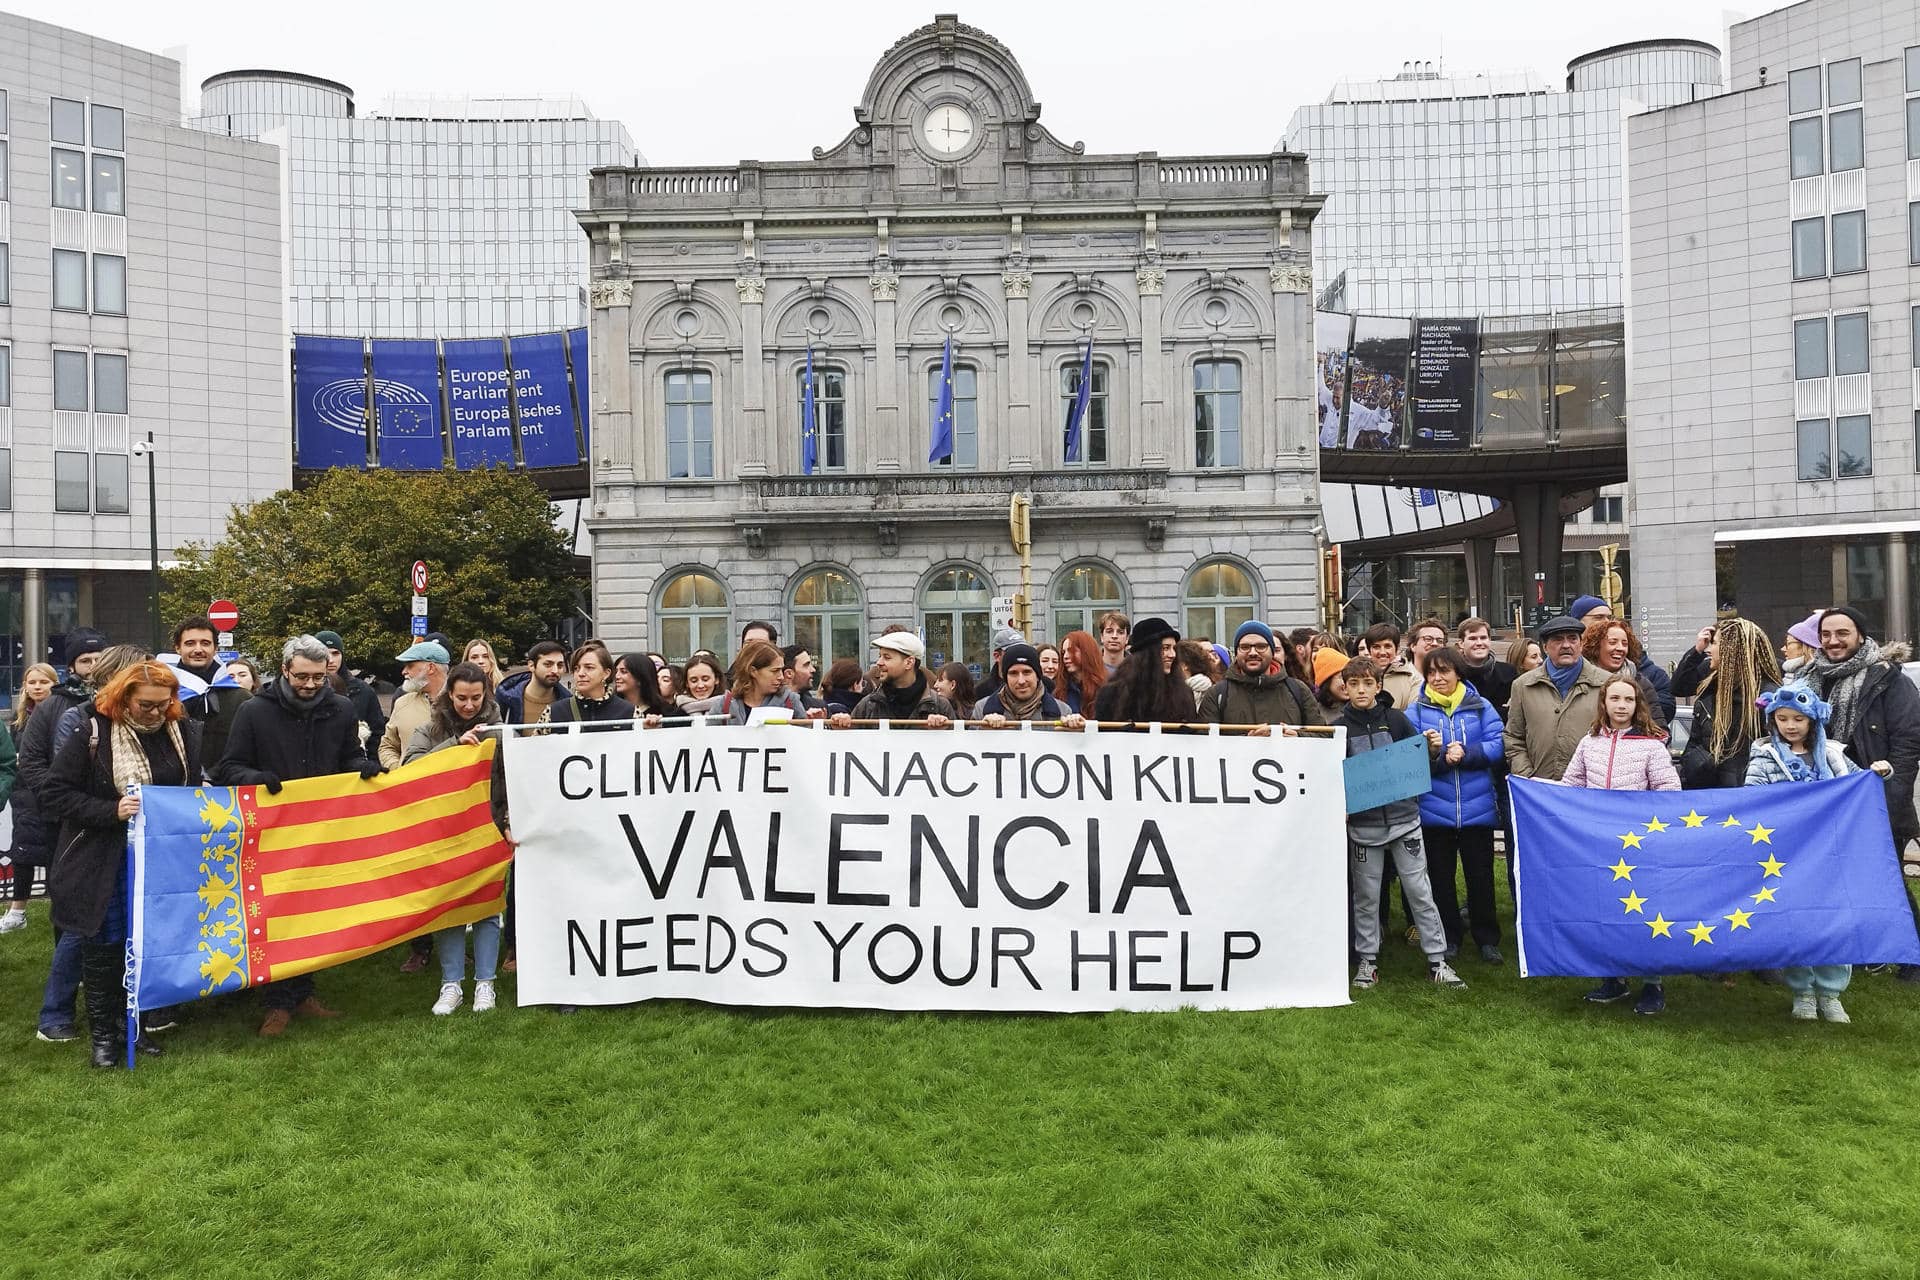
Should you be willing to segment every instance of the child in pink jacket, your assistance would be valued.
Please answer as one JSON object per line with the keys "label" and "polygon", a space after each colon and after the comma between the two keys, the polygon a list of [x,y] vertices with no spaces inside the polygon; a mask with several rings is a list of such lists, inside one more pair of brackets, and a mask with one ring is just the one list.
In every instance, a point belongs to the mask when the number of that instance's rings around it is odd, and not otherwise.
{"label": "child in pink jacket", "polygon": [[[1561,778],[1563,784],[1593,789],[1645,791],[1681,789],[1679,777],[1670,756],[1665,736],[1655,726],[1637,676],[1629,666],[1622,674],[1610,678],[1600,689],[1600,706],[1590,733],[1579,741]],[[1648,977],[1633,1008],[1637,1014],[1652,1016],[1664,1011],[1664,984],[1660,975]],[[1631,985],[1622,977],[1611,977],[1583,997],[1588,1003],[1610,1004],[1631,994]]]}

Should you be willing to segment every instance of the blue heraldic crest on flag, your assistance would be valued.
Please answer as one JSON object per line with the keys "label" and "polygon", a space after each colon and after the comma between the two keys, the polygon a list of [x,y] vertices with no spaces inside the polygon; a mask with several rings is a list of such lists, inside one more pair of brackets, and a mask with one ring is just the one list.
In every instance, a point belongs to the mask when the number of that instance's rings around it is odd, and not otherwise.
{"label": "blue heraldic crest on flag", "polygon": [[1864,771],[1829,781],[1732,789],[1644,792],[1591,790],[1517,778],[1510,781],[1516,840],[1520,970],[1523,976],[1620,976],[1763,969],[1822,964],[1920,963],[1920,938],[1890,835],[1883,784],[1877,775]]}
{"label": "blue heraldic crest on flag", "polygon": [[129,988],[137,1007],[150,1010],[249,987],[249,951],[242,885],[245,820],[236,788],[207,786],[193,788],[149,787],[142,791],[142,823],[137,826],[131,932],[139,944],[130,950],[139,957]]}

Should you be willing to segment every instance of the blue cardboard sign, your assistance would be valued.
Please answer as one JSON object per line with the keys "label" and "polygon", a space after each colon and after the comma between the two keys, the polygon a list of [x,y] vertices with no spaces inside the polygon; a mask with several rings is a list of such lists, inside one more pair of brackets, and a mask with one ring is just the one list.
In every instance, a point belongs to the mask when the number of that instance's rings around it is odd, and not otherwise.
{"label": "blue cardboard sign", "polygon": [[568,374],[567,337],[563,332],[514,337],[510,343],[515,406],[519,423],[523,462],[531,468],[577,465],[580,460]]}
{"label": "blue cardboard sign", "polygon": [[368,459],[367,437],[365,345],[363,340],[295,335],[293,361],[295,458],[298,468],[366,468]]}
{"label": "blue cardboard sign", "polygon": [[372,344],[377,447],[378,462],[382,467],[399,470],[441,470],[444,458],[440,425],[440,378],[437,342],[430,340],[375,340]]}
{"label": "blue cardboard sign", "polygon": [[1418,735],[1382,748],[1350,756],[1343,763],[1348,814],[1355,813],[1399,800],[1424,794],[1431,789],[1431,773],[1427,738]]}
{"label": "blue cardboard sign", "polygon": [[497,465],[513,465],[514,451],[510,377],[507,370],[505,343],[497,339],[449,340],[443,343],[449,428],[456,467],[461,470]]}

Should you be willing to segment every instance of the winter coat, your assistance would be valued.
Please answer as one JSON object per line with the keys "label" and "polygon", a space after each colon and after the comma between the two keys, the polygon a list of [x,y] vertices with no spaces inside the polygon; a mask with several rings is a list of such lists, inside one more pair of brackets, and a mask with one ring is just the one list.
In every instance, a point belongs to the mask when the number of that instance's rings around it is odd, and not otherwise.
{"label": "winter coat", "polygon": [[1651,688],[1658,711],[1660,725],[1664,726],[1672,723],[1677,707],[1676,699],[1670,678],[1665,670],[1643,653],[1636,666],[1643,685]]}
{"label": "winter coat", "polygon": [[1596,665],[1585,660],[1564,700],[1544,665],[1522,674],[1514,683],[1504,737],[1504,748],[1511,773],[1517,777],[1559,780],[1578,743],[1589,733],[1599,707],[1599,692],[1608,675]]}
{"label": "winter coat", "polygon": [[15,785],[17,770],[17,751],[9,727],[0,722],[0,809],[4,809],[9,802]]}
{"label": "winter coat", "polygon": [[357,721],[366,725],[367,731],[365,741],[377,744],[383,739],[388,723],[388,717],[382,709],[378,693],[370,684],[342,671],[341,675],[344,685],[343,695],[351,705]]}
{"label": "winter coat", "polygon": [[843,712],[852,714],[863,696],[856,689],[834,689],[826,692],[824,696],[824,707],[829,715]]}
{"label": "winter coat", "polygon": [[[1417,800],[1423,824],[1449,828],[1490,827],[1497,823],[1494,768],[1504,760],[1503,722],[1491,704],[1470,685],[1458,707],[1450,714],[1425,691],[1405,713],[1417,732],[1439,731],[1444,745],[1432,762],[1433,788]],[[1446,745],[1461,744],[1466,752],[1459,764],[1445,764]]]}
{"label": "winter coat", "polygon": [[1689,647],[1676,664],[1671,677],[1670,690],[1676,698],[1696,696],[1712,670],[1711,661],[1708,654],[1696,648]]}
{"label": "winter coat", "polygon": [[1646,736],[1632,729],[1621,732],[1603,731],[1587,734],[1577,744],[1560,779],[1565,785],[1596,789],[1637,791],[1680,790],[1680,783],[1664,738]]}
{"label": "winter coat", "polygon": [[[1346,755],[1352,757],[1373,750],[1383,749],[1395,743],[1416,736],[1416,730],[1406,715],[1396,709],[1378,705],[1363,711],[1348,705],[1332,723],[1347,728]],[[1348,815],[1348,837],[1353,843],[1373,847],[1381,847],[1418,829],[1421,815],[1415,798],[1406,798]]]}
{"label": "winter coat", "polygon": [[[248,690],[237,688],[210,689],[202,695],[187,697],[182,690],[183,706],[188,717],[200,726],[202,758],[209,764],[217,762],[223,754],[237,708],[252,695]],[[210,683],[224,668],[218,662],[208,668],[194,668],[182,665],[179,669]]]}
{"label": "winter coat", "polygon": [[[458,744],[458,737],[445,731],[436,716],[412,731],[401,764],[410,764],[434,752]],[[506,787],[504,775],[505,746],[495,734],[496,745],[492,770],[490,805],[495,823],[504,831],[509,825]],[[502,721],[496,705],[485,709],[475,724],[498,724]]]}
{"label": "winter coat", "polygon": [[326,689],[314,708],[302,708],[293,697],[291,686],[283,679],[241,705],[235,716],[223,758],[210,770],[213,781],[227,786],[263,785],[269,777],[281,781],[359,771],[369,762],[359,738],[359,721],[349,700]]}
{"label": "winter coat", "polygon": [[[713,707],[713,713],[725,716],[727,724],[741,726],[748,724],[755,709],[729,691]],[[784,708],[793,720],[806,719],[806,707],[802,696],[791,691],[781,690],[761,706]]]}
{"label": "winter coat", "polygon": [[570,695],[556,700],[547,709],[539,723],[543,725],[557,725],[582,723],[588,726],[580,732],[601,732],[635,724],[635,706],[618,695],[610,695],[598,704]]}
{"label": "winter coat", "polygon": [[897,719],[924,720],[934,715],[944,716],[950,720],[959,720],[961,715],[948,698],[933,691],[923,672],[918,678],[919,695],[914,701],[911,711],[905,716],[898,716],[888,696],[889,689],[883,686],[864,696],[856,705],[851,717],[860,720],[874,720]]}
{"label": "winter coat", "polygon": [[524,692],[532,677],[532,671],[528,669],[513,674],[505,678],[493,693],[499,707],[503,723],[510,724],[524,723]]}
{"label": "winter coat", "polygon": [[423,691],[404,693],[394,704],[383,732],[376,741],[378,757],[383,766],[390,770],[399,768],[403,762],[415,731],[432,719],[433,706],[431,697]]}
{"label": "winter coat", "polygon": [[[1063,719],[1069,712],[1048,692],[1042,689],[1040,705],[1031,715],[1030,719],[1036,723]],[[975,704],[975,718],[983,719],[990,715],[1000,715],[1010,720],[1017,719],[1003,705],[1004,688]]]}
{"label": "winter coat", "polygon": [[[100,931],[112,896],[122,879],[127,853],[128,823],[116,814],[122,791],[115,785],[113,767],[113,721],[90,707],[79,729],[65,739],[49,768],[43,793],[47,813],[61,815],[59,835],[48,883],[54,926],[89,938]],[[153,785],[183,787],[203,777],[198,724],[189,719],[179,722],[188,759],[180,761],[164,728],[151,756]]]}
{"label": "winter coat", "polygon": [[[1751,744],[1745,740],[1734,743],[1727,760],[1715,761],[1710,746],[1715,725],[1715,691],[1710,687],[1700,694],[1697,683],[1694,688],[1699,695],[1694,703],[1687,745],[1677,767],[1685,789],[1729,788],[1745,785],[1749,763]],[[1770,693],[1778,686],[1766,681],[1762,693]]]}
{"label": "winter coat", "polygon": [[1916,817],[1914,794],[1916,773],[1920,771],[1920,691],[1905,677],[1896,661],[1877,664],[1868,671],[1858,697],[1854,726],[1844,745],[1853,761],[1865,769],[1881,759],[1893,765],[1893,775],[1883,779],[1890,821],[1897,847],[1920,834],[1920,818]]}
{"label": "winter coat", "polygon": [[1199,711],[1202,722],[1233,725],[1320,725],[1326,722],[1311,691],[1301,682],[1284,674],[1251,676],[1236,665],[1201,697]]}
{"label": "winter coat", "polygon": [[[1775,750],[1771,737],[1758,739],[1748,744],[1748,763],[1743,779],[1743,786],[1768,785],[1792,781]],[[1860,771],[1860,767],[1847,757],[1844,747],[1828,740],[1825,744],[1828,764],[1836,778]]]}
{"label": "winter coat", "polygon": [[1519,675],[1514,667],[1504,661],[1490,657],[1483,667],[1462,666],[1458,674],[1490,705],[1503,721],[1507,716],[1512,687]]}
{"label": "winter coat", "polygon": [[1418,695],[1421,683],[1417,669],[1402,655],[1383,673],[1381,681],[1382,688],[1391,698],[1391,706],[1404,710]]}

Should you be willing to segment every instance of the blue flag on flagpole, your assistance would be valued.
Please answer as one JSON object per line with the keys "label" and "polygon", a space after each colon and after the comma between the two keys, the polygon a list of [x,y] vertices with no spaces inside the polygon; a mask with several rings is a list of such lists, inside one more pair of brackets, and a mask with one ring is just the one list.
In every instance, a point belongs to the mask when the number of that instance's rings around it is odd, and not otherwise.
{"label": "blue flag on flagpole", "polygon": [[1920,942],[1891,839],[1883,783],[1865,771],[1830,781],[1738,788],[1651,792],[1591,790],[1517,778],[1510,782],[1515,831],[1521,975],[1525,976],[1617,976],[1769,969],[1822,964],[1920,963]]}
{"label": "blue flag on flagpole", "polygon": [[1076,394],[1070,409],[1065,431],[1065,460],[1070,463],[1080,461],[1083,426],[1090,404],[1092,346],[1090,339],[1086,346]]}
{"label": "blue flag on flagpole", "polygon": [[954,447],[954,398],[952,376],[953,337],[949,331],[945,345],[940,375],[940,382],[932,429],[932,443],[929,455],[929,462],[951,461]]}
{"label": "blue flag on flagpole", "polygon": [[815,472],[817,461],[817,423],[816,384],[810,344],[806,353],[806,363],[803,385],[802,428],[802,473],[809,476]]}

